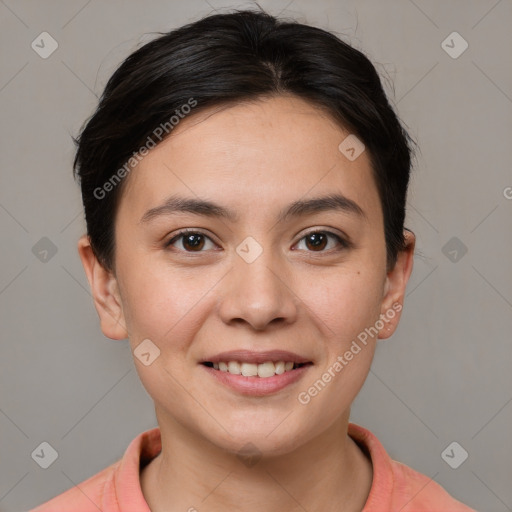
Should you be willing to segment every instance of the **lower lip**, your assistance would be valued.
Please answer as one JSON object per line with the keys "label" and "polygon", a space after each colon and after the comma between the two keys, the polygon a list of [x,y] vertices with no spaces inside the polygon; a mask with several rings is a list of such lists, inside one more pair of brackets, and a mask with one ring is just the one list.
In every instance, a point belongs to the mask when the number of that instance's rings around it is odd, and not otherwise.
{"label": "lower lip", "polygon": [[255,377],[247,377],[217,370],[211,367],[201,365],[208,373],[225,385],[238,392],[245,395],[256,396],[263,396],[275,393],[296,382],[302,377],[311,365],[309,364],[283,373],[283,374],[265,378]]}

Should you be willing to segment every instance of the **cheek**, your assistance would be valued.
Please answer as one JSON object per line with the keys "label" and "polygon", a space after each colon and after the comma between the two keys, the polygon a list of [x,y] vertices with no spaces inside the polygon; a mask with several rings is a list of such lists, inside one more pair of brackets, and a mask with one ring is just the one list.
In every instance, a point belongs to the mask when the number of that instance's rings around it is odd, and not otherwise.
{"label": "cheek", "polygon": [[340,268],[336,270],[331,269],[328,274],[310,279],[303,286],[299,294],[309,309],[319,321],[319,327],[327,339],[332,339],[340,350],[363,330],[377,320],[379,315],[382,296],[381,285],[382,280],[376,268],[369,270]]}
{"label": "cheek", "polygon": [[151,272],[140,271],[129,274],[129,279],[125,278],[124,287],[126,307],[126,321],[130,334],[130,346],[133,353],[142,341],[148,339],[158,347],[159,355],[147,366],[137,360],[134,352],[135,367],[140,380],[147,392],[157,404],[165,404],[165,410],[176,410],[180,408],[180,418],[190,417],[190,409],[183,406],[183,385],[193,390],[193,385],[189,382],[187,358],[191,344],[211,307],[208,292],[213,286],[214,282],[197,280],[178,271],[172,272],[168,269],[164,271],[154,266]]}
{"label": "cheek", "polygon": [[203,279],[198,279],[185,271],[164,269],[152,264],[151,270],[145,271],[141,265],[135,270],[124,269],[123,292],[123,309],[127,326],[130,333],[130,341],[133,349],[144,339],[149,338],[159,347],[163,355],[170,350],[172,344],[172,352],[176,353],[185,348],[185,340],[192,339],[204,319],[209,298],[208,291],[214,291],[214,286],[217,281],[211,274],[205,274]]}
{"label": "cheek", "polygon": [[317,419],[322,418],[322,429],[334,422],[342,412],[348,410],[364,383],[370,369],[375,349],[376,337],[372,337],[370,329],[379,318],[381,293],[381,279],[377,270],[364,272],[360,270],[349,271],[340,269],[339,273],[331,273],[328,279],[314,281],[303,293],[307,294],[307,306],[313,313],[312,318],[319,318],[317,323],[324,336],[324,358],[313,379],[302,389],[297,397],[299,411],[303,411],[305,421],[312,430],[319,429]]}

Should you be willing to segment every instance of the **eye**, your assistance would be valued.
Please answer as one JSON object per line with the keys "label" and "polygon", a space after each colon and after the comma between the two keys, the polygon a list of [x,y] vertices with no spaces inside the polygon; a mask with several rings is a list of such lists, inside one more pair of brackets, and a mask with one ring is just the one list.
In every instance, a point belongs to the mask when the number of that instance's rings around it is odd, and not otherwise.
{"label": "eye", "polygon": [[[338,235],[328,231],[312,231],[304,236],[299,242],[299,245],[304,239],[308,252],[326,252],[333,249],[338,250],[349,248],[351,244]],[[201,232],[188,229],[181,231],[166,243],[165,247],[175,246],[175,248],[188,252],[204,252],[203,249],[208,249],[207,245],[210,243],[211,245],[210,249],[214,248],[215,244],[208,236]],[[334,247],[332,243],[329,248],[329,239],[334,241]]]}
{"label": "eye", "polygon": [[203,252],[202,250],[207,244],[206,240],[210,242],[213,246],[214,245],[211,239],[207,236],[201,232],[197,231],[189,230],[182,230],[175,236],[164,245],[167,247],[174,245],[177,242],[185,252]]}
{"label": "eye", "polygon": [[[329,245],[329,238],[334,239],[338,244],[337,250],[345,249],[350,247],[350,243],[345,240],[338,235],[334,233],[327,231],[313,231],[304,236],[299,242],[299,244],[305,239],[305,244],[308,249],[313,249],[308,252],[328,252],[323,250]],[[336,251],[336,246],[334,248]],[[328,250],[333,248],[331,247]]]}

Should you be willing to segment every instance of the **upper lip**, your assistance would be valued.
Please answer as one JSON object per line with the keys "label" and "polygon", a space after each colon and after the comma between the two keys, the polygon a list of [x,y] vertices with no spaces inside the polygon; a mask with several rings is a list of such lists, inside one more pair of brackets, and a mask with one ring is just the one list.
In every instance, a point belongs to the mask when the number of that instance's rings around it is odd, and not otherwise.
{"label": "upper lip", "polygon": [[298,364],[311,362],[310,360],[292,352],[280,350],[275,350],[259,352],[239,349],[241,350],[236,350],[223,352],[204,359],[200,363],[210,362],[214,363],[234,361],[244,363],[261,364],[269,361],[276,362],[280,361],[289,362],[293,362]]}

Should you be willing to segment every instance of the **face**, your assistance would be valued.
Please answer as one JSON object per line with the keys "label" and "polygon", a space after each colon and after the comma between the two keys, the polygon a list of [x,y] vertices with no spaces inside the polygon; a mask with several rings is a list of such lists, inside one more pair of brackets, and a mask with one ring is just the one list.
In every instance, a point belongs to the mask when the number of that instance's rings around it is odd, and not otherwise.
{"label": "face", "polygon": [[367,152],[350,161],[337,147],[349,134],[322,112],[298,98],[282,96],[197,114],[182,120],[170,137],[151,150],[130,174],[124,188],[116,218],[115,275],[105,272],[93,257],[85,237],[80,243],[80,252],[91,284],[104,334],[115,339],[129,338],[132,353],[144,341],[150,365],[133,356],[142,383],[153,400],[161,428],[184,429],[222,448],[235,451],[249,441],[265,453],[280,454],[309,441],[348,420],[349,408],[369,372],[377,338],[389,337],[398,323],[404,291],[412,266],[412,247],[400,255],[396,267],[387,274],[383,216]]}

